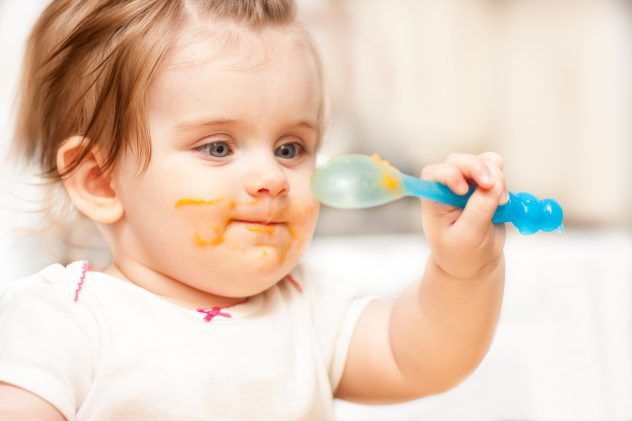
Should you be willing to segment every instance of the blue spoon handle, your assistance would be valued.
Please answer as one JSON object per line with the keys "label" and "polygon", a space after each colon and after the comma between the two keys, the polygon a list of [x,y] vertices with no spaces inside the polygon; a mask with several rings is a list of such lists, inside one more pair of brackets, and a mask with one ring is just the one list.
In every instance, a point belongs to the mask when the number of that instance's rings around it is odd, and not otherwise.
{"label": "blue spoon handle", "polygon": [[[531,194],[525,192],[515,193],[509,192],[509,201],[504,205],[499,205],[491,221],[497,223],[510,222],[518,229],[521,234],[532,234],[540,230],[547,232],[562,229],[563,212],[559,204],[554,199],[544,199],[540,200]],[[475,188],[471,188],[469,192],[464,195],[458,195],[454,193],[446,186],[437,182],[425,180],[402,174],[403,183],[406,195],[429,199],[448,205],[464,208]]]}

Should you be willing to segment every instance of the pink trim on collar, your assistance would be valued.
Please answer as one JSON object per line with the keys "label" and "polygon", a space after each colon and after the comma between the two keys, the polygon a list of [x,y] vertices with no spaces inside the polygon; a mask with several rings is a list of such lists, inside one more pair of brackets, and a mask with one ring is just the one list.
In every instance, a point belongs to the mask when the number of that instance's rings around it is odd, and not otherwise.
{"label": "pink trim on collar", "polygon": [[211,322],[214,317],[219,316],[230,318],[232,317],[229,313],[225,313],[221,312],[222,308],[220,307],[213,307],[212,309],[208,309],[198,308],[197,311],[201,313],[205,313],[207,315],[203,318],[207,322]]}
{"label": "pink trim on collar", "polygon": [[303,289],[299,282],[290,274],[287,274],[285,278],[286,279],[297,289],[299,293],[303,293]]}
{"label": "pink trim on collar", "polygon": [[90,265],[88,261],[82,261],[81,273],[77,287],[75,291],[74,301],[77,302],[79,297],[79,294],[83,286],[85,279],[86,275]]}

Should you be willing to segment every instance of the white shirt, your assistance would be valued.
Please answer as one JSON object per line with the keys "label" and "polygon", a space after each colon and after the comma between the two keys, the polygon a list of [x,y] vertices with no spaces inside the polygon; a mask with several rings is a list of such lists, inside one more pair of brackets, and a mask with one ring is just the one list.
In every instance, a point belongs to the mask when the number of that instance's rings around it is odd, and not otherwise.
{"label": "white shirt", "polygon": [[79,289],[83,263],[76,262],[66,267],[55,264],[28,278],[16,282],[3,294],[0,306],[0,380],[26,389],[50,402],[69,420],[278,420],[333,420],[333,393],[341,377],[354,325],[371,297],[358,298],[352,289],[298,275],[303,292],[287,279],[238,306],[224,309],[209,321],[206,314],[171,303],[135,285],[100,272],[88,272]]}

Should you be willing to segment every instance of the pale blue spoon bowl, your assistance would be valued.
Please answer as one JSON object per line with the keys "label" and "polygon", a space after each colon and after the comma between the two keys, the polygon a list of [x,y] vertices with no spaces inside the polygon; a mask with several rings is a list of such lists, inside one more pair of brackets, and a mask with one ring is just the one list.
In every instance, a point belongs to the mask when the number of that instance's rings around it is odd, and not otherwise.
{"label": "pale blue spoon bowl", "polygon": [[[464,208],[470,196],[474,192],[475,186],[465,195],[457,195],[446,186],[440,183],[421,179],[404,174],[376,156],[356,155],[342,155],[317,168],[312,179],[312,189],[314,193],[323,204],[334,207],[348,209],[368,208],[384,204],[408,196],[430,199],[448,205]],[[559,204],[553,199],[538,199],[530,193],[510,193],[508,202],[498,207],[492,219],[494,223],[511,222],[521,234],[532,234],[540,230],[547,232],[563,230],[563,212]]]}

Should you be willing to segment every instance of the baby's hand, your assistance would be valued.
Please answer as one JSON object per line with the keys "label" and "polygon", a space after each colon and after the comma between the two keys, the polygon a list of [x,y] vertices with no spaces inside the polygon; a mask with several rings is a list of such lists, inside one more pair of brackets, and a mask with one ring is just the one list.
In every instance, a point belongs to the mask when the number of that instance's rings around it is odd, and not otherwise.
{"label": "baby's hand", "polygon": [[505,238],[504,224],[496,225],[490,221],[498,205],[506,203],[508,199],[504,176],[502,158],[496,153],[485,153],[477,156],[466,154],[451,154],[444,163],[428,166],[421,173],[422,178],[437,181],[446,185],[454,192],[461,195],[467,193],[471,182],[478,186],[463,209],[422,199],[422,222],[425,234],[432,250],[432,257],[437,265],[449,275],[459,278],[475,278],[494,270],[500,262]]}

